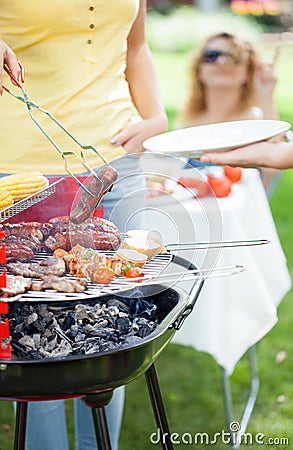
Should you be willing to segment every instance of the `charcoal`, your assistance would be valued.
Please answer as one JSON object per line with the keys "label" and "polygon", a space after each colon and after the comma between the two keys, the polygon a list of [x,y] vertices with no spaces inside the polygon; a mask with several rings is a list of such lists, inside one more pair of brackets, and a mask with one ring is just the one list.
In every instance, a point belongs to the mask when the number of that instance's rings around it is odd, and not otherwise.
{"label": "charcoal", "polygon": [[45,346],[44,345],[44,350],[48,352],[50,352],[56,347],[57,341],[57,336],[54,336],[51,340],[47,339],[47,342]]}
{"label": "charcoal", "polygon": [[72,353],[72,348],[70,344],[65,340],[62,340],[59,346],[52,351],[51,356],[54,357],[65,357]]}
{"label": "charcoal", "polygon": [[87,355],[110,351],[135,345],[141,343],[143,338],[149,335],[157,327],[157,320],[150,320],[154,312],[153,304],[135,299],[126,299],[125,304],[122,300],[112,297],[105,302],[100,301],[93,304],[79,303],[73,304],[69,302],[60,305],[48,304],[15,304],[11,306],[9,318],[12,341],[13,358],[20,359],[30,359],[65,358],[71,355]]}
{"label": "charcoal", "polygon": [[27,360],[28,359],[32,359],[34,360],[43,359],[43,355],[39,350],[35,349],[32,350],[26,353]]}
{"label": "charcoal", "polygon": [[149,321],[146,318],[142,317],[138,317],[137,319],[136,317],[135,323],[136,327],[138,327],[136,334],[142,338],[147,336],[154,330],[156,326],[155,322]]}
{"label": "charcoal", "polygon": [[29,315],[25,317],[24,322],[26,327],[27,327],[38,319],[38,316],[36,312],[34,312]]}
{"label": "charcoal", "polygon": [[121,311],[129,315],[130,314],[130,310],[128,306],[124,303],[114,298],[109,300],[108,300],[106,304],[107,304],[108,308],[110,306],[115,306]]}
{"label": "charcoal", "polygon": [[61,327],[63,331],[69,330],[71,327],[71,326],[75,324],[75,314],[72,312],[68,312],[62,324],[62,327]]}
{"label": "charcoal", "polygon": [[35,334],[34,333],[33,338],[35,345],[35,347],[38,348],[40,347],[41,335],[39,334]]}
{"label": "charcoal", "polygon": [[127,335],[123,342],[123,347],[129,346],[133,346],[138,344],[141,343],[142,339],[141,337],[134,335],[129,335],[128,337]]}
{"label": "charcoal", "polygon": [[130,331],[131,327],[131,323],[128,317],[119,317],[116,321],[117,331],[118,329],[119,334],[126,334]]}
{"label": "charcoal", "polygon": [[18,342],[25,347],[28,347],[33,349],[35,348],[35,344],[33,338],[29,336],[25,335],[27,336],[23,336]]}

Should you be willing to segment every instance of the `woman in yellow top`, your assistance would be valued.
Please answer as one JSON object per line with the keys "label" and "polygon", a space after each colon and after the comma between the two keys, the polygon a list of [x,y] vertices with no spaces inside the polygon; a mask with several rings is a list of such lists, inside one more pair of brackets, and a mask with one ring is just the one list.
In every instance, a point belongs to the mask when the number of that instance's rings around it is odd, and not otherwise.
{"label": "woman in yellow top", "polygon": [[[0,10],[0,88],[2,93],[3,64],[7,65],[15,76],[19,77],[18,59],[24,65],[26,73],[25,88],[32,101],[49,111],[58,119],[84,144],[91,144],[103,152],[104,157],[116,167],[121,181],[116,183],[112,192],[106,195],[105,208],[108,219],[115,204],[120,203],[120,212],[115,217],[117,226],[124,225],[136,209],[143,207],[144,193],[144,177],[139,175],[139,158],[135,154],[142,152],[142,144],[145,139],[166,130],[167,121],[160,97],[154,66],[145,37],[146,0],[89,0],[85,2],[81,0],[37,0],[28,2],[24,0],[2,0]],[[5,93],[0,100],[0,172],[4,174],[26,170],[39,169],[45,174],[65,174],[60,156],[29,118],[25,105]],[[29,405],[28,435],[27,450],[68,450],[63,407],[59,402],[42,402]],[[79,402],[75,418],[77,437],[76,450],[96,449],[90,410]],[[114,392],[114,398],[106,409],[108,418],[112,448],[117,450],[123,403],[123,393],[120,388]],[[72,149],[72,141],[67,141],[59,129],[48,123],[46,127],[63,151]],[[103,164],[95,155],[89,153],[87,159],[93,169]],[[132,105],[136,108],[141,120],[131,123]],[[85,172],[78,164],[70,167],[77,173]]]}

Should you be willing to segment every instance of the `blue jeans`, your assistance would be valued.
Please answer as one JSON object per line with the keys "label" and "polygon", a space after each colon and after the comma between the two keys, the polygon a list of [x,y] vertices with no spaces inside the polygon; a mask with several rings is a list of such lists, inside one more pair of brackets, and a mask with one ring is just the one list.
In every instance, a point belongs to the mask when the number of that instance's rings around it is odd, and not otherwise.
{"label": "blue jeans", "polygon": [[[105,218],[112,220],[118,227],[120,231],[133,228],[140,228],[145,201],[145,177],[140,173],[139,157],[128,155],[111,163],[118,170],[119,178],[111,192],[107,193],[104,202]],[[69,450],[67,438],[66,421],[64,409],[64,401],[34,402],[29,404],[26,446],[26,450]],[[97,448],[91,413],[91,409],[85,406],[81,399],[75,399],[74,404],[75,444],[75,450],[96,450]],[[115,389],[112,400],[106,407],[106,412],[111,442],[112,450],[117,450],[124,405],[124,385],[122,387]],[[141,210],[141,214],[136,214],[137,210]]]}

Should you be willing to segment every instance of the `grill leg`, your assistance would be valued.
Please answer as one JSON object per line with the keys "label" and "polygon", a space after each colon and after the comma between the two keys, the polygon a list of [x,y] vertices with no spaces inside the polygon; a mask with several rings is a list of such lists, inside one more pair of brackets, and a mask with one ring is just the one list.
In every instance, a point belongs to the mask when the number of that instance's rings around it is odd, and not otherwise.
{"label": "grill leg", "polygon": [[26,402],[17,402],[16,415],[15,433],[14,444],[14,450],[25,450],[26,425],[27,421],[27,413],[28,403]]}
{"label": "grill leg", "polygon": [[161,446],[163,450],[173,450],[173,446],[171,442],[170,436],[170,432],[166,414],[162,396],[161,393],[158,379],[154,363],[150,367],[145,373],[145,376],[154,413],[156,421],[157,426],[160,433]]}
{"label": "grill leg", "polygon": [[111,399],[113,394],[113,390],[106,391],[94,394],[90,394],[83,398],[82,399],[88,407],[92,408],[92,415],[95,431],[98,449],[101,450],[112,450],[110,439],[105,409],[105,406],[109,403]]}

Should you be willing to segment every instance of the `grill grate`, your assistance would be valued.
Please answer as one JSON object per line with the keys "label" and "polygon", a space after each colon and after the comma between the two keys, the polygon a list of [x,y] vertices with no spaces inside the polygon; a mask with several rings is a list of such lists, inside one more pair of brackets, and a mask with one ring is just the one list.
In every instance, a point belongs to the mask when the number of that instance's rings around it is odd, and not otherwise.
{"label": "grill grate", "polygon": [[0,211],[0,223],[4,222],[10,218],[31,207],[40,202],[44,200],[48,197],[56,192],[56,184],[57,184],[64,179],[62,178],[51,184],[47,187],[36,193]]}
{"label": "grill grate", "polygon": [[[131,289],[144,285],[144,279],[140,282],[130,281],[132,280],[125,277],[115,277],[109,285],[101,284],[96,284],[88,282],[88,287],[83,293],[65,293],[53,291],[29,291],[6,299],[4,300],[10,302],[19,301],[53,301],[84,300],[96,297],[101,297],[107,295],[116,295]],[[165,254],[158,254],[144,265],[143,271],[149,284],[150,278],[148,277],[156,277],[162,273],[169,265],[172,261],[173,257],[171,253]],[[43,252],[35,255],[35,257],[32,261],[38,261],[50,256],[48,253]],[[105,251],[100,251],[111,257],[115,252]],[[75,277],[68,275],[63,275],[72,280],[76,279]]]}

